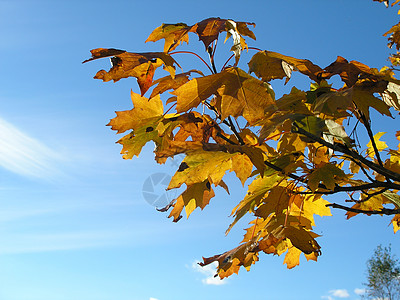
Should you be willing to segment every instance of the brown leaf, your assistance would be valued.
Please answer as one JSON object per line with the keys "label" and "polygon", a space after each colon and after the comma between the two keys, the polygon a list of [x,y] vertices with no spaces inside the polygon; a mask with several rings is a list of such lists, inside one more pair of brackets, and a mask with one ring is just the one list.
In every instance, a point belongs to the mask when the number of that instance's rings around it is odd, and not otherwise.
{"label": "brown leaf", "polygon": [[321,248],[311,235],[309,231],[307,231],[302,228],[298,228],[291,226],[284,228],[284,235],[290,240],[293,245],[294,246],[306,254],[316,253],[319,254],[320,252],[320,248]]}
{"label": "brown leaf", "polygon": [[97,59],[111,56],[112,67],[109,71],[101,70],[95,75],[94,79],[101,79],[106,82],[112,80],[115,82],[123,78],[132,77],[136,77],[143,97],[144,94],[152,84],[153,75],[156,69],[163,64],[165,69],[174,77],[175,75],[175,68],[174,64],[179,65],[171,56],[163,52],[131,53],[123,50],[98,48],[91,50],[92,58],[84,61],[84,63]]}
{"label": "brown leaf", "polygon": [[283,55],[275,52],[267,51],[259,52],[253,56],[249,63],[249,73],[253,72],[264,81],[268,81],[274,79],[288,77],[287,82],[290,77],[286,66],[282,65],[283,61],[294,68],[294,70],[298,71],[307,76],[316,82],[320,81],[319,74],[323,71],[320,67],[314,64],[310,61],[305,59],[299,59],[288,56]]}
{"label": "brown leaf", "polygon": [[338,55],[337,60],[324,69],[325,71],[323,75],[323,79],[328,79],[335,75],[339,74],[341,78],[346,84],[349,87],[353,86],[358,80],[361,75],[373,75],[376,73],[366,65],[356,61],[349,62],[344,58]]}
{"label": "brown leaf", "polygon": [[[171,24],[163,24],[155,29],[146,40],[146,42],[151,41],[155,42],[161,39],[165,39],[164,52],[168,52],[175,49],[180,43],[184,42],[188,43],[189,39],[188,34],[190,32],[196,33],[207,49],[212,42],[218,39],[219,34],[224,31],[228,31],[226,25],[227,19],[215,18],[208,18],[197,23],[191,26],[183,23]],[[254,23],[244,22],[236,22],[237,30],[241,35],[248,36],[255,39],[254,33],[249,30],[248,25],[256,26]]]}
{"label": "brown leaf", "polygon": [[390,48],[394,45],[395,45],[397,50],[400,50],[400,23],[399,23],[395,25],[392,28],[384,34],[384,36],[388,36],[389,35],[388,39],[389,41],[388,45]]}

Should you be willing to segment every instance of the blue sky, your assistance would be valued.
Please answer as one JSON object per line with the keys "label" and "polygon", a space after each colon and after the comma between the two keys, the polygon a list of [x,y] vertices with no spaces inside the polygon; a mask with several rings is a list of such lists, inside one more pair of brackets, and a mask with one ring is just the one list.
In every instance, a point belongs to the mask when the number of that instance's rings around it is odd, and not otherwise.
{"label": "blue sky", "polygon": [[[119,138],[105,124],[115,116],[114,111],[131,109],[130,90],[138,91],[135,79],[125,79],[115,83],[103,83],[92,78],[98,69],[109,68],[107,59],[81,65],[82,61],[90,57],[89,49],[101,47],[119,48],[135,52],[162,51],[162,43],[144,43],[151,31],[162,23],[184,22],[190,24],[212,16],[255,22],[257,42],[249,41],[249,45],[300,58],[307,58],[324,68],[336,59],[337,55],[378,68],[387,65],[388,48],[382,34],[398,21],[397,9],[385,9],[383,4],[362,0],[268,1],[128,1],[90,1],[0,0],[0,165],[0,300],[116,300],[252,299],[357,299],[365,277],[365,263],[377,245],[391,243],[393,252],[400,253],[399,238],[388,225],[390,218],[358,216],[347,221],[342,211],[334,210],[333,216],[317,220],[316,233],[323,235],[318,240],[323,252],[317,263],[302,260],[299,267],[288,271],[283,264],[283,257],[262,255],[250,272],[242,271],[221,282],[212,279],[213,269],[201,269],[194,264],[204,256],[210,256],[235,247],[242,237],[242,221],[227,237],[223,234],[231,221],[228,215],[245,192],[232,176],[227,181],[232,182],[231,197],[220,191],[203,213],[195,211],[189,219],[174,224],[145,200],[142,194],[143,185],[148,177],[157,173],[173,175],[176,162],[169,162],[162,166],[156,164],[152,156],[152,146],[145,146],[140,158],[125,162],[119,154],[121,147],[114,142]],[[378,122],[376,131],[387,131],[397,124]],[[196,50],[203,50],[193,35],[190,42]],[[185,67],[191,61],[186,57],[175,57]],[[278,81],[276,87],[279,93],[283,85]],[[298,81],[306,88],[309,82]]]}

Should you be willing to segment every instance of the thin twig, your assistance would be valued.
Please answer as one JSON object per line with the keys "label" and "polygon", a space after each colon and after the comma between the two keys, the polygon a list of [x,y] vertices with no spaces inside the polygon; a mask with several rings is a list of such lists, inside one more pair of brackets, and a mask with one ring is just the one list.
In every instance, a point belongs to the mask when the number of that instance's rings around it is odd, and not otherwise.
{"label": "thin twig", "polygon": [[170,55],[179,54],[190,54],[194,55],[200,59],[208,68],[210,71],[210,72],[214,74],[213,71],[207,62],[201,57],[197,54],[193,52],[189,51],[177,51],[169,53]]}

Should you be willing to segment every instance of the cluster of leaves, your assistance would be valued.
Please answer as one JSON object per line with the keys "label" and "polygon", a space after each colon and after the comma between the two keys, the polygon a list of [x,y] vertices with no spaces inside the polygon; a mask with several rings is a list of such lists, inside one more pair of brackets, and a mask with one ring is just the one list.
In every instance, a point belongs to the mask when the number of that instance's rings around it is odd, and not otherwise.
{"label": "cluster of leaves", "polygon": [[[226,233],[245,215],[253,217],[239,246],[229,251],[204,259],[203,265],[218,261],[218,275],[223,278],[237,272],[242,265],[248,270],[258,259],[259,253],[285,255],[284,263],[291,269],[298,264],[302,252],[308,260],[316,260],[321,252],[314,231],[314,215],[331,216],[330,207],[345,209],[349,218],[359,214],[391,214],[394,231],[400,227],[400,149],[389,149],[385,142],[380,140],[383,133],[372,134],[370,110],[374,109],[386,117],[392,117],[393,112],[400,109],[400,83],[389,68],[378,70],[356,61],[348,61],[341,57],[324,69],[305,59],[299,59],[269,51],[258,50],[248,63],[249,73],[238,67],[241,51],[249,48],[244,37],[256,38],[249,27],[252,23],[215,18],[210,18],[190,26],[182,23],[161,25],[152,32],[147,41],[165,40],[164,52],[134,53],[113,49],[93,49],[91,60],[111,56],[112,68],[108,71],[100,70],[95,77],[104,81],[115,80],[131,76],[136,77],[142,94],[131,93],[133,109],[118,112],[108,125],[119,133],[129,132],[118,141],[122,146],[122,158],[129,159],[139,155],[144,145],[151,141],[155,144],[155,158],[158,163],[165,163],[168,158],[183,153],[185,157],[169,184],[168,189],[176,189],[184,186],[185,190],[164,209],[175,222],[179,221],[184,210],[187,217],[197,208],[203,209],[215,195],[214,189],[219,186],[229,192],[229,187],[223,179],[227,172],[233,171],[244,187],[248,188],[246,196],[232,210],[233,221]],[[180,65],[171,57],[179,52],[172,52],[183,42],[188,43],[189,32],[196,34],[203,43],[210,60],[210,76],[194,69],[177,75],[174,67]],[[313,82],[309,91],[303,91],[293,87],[290,92],[277,99],[270,83],[274,79],[290,80],[293,70],[306,76]],[[226,39],[232,37],[235,62],[233,66],[225,66],[217,72],[214,59],[218,37],[221,32],[226,32]],[[330,203],[321,197],[346,192],[352,206]],[[364,150],[355,140],[358,131],[365,131],[370,141]],[[344,83],[342,88],[336,89],[326,81],[338,74]],[[154,71],[162,65],[170,73],[154,81]],[[163,104],[160,95],[168,91],[171,96]],[[399,130],[393,140],[400,139]],[[151,90],[150,97],[143,96]]]}
{"label": "cluster of leaves", "polygon": [[[396,49],[396,53],[392,54],[389,58],[393,66],[399,66],[400,64],[400,51],[399,53],[400,47],[400,22],[396,24],[391,28],[391,29],[384,34],[384,36],[388,36],[388,48],[392,48],[394,45]],[[389,4],[389,0],[373,0],[384,3],[386,7],[389,7],[390,3]],[[395,0],[391,5],[391,6],[395,6],[396,4],[400,4],[400,0]],[[399,8],[398,14],[400,14],[400,10]]]}

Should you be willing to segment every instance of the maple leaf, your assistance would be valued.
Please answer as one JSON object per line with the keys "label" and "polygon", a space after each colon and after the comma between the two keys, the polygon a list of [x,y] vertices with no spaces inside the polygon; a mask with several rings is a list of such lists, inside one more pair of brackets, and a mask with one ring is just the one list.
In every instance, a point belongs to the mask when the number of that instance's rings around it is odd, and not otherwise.
{"label": "maple leaf", "polygon": [[189,81],[189,76],[194,72],[204,76],[204,74],[200,71],[196,70],[192,70],[184,73],[178,74],[173,77],[171,75],[163,77],[152,82],[152,86],[156,86],[153,90],[149,98],[153,98],[156,94],[161,94],[170,89],[176,90],[178,88]]}
{"label": "maple leaf", "polygon": [[176,90],[172,94],[177,96],[177,112],[182,112],[198,106],[203,101],[213,95],[218,94],[216,107],[221,107],[221,119],[224,119],[230,115],[236,117],[243,115],[250,124],[253,124],[264,116],[264,109],[269,106],[274,104],[272,97],[268,90],[262,82],[254,78],[238,68],[228,68],[220,73],[193,79],[187,83],[181,86]]}
{"label": "maple leaf", "polygon": [[224,31],[228,32],[231,28],[230,27],[229,22],[233,22],[237,25],[235,31],[242,35],[248,36],[255,39],[255,34],[248,29],[248,25],[256,26],[254,23],[244,22],[236,22],[232,20],[228,20],[219,18],[208,18],[190,26],[184,23],[170,24],[163,24],[155,29],[146,40],[146,42],[151,41],[155,42],[161,39],[165,39],[164,52],[169,52],[177,47],[180,43],[189,41],[188,34],[190,32],[196,33],[201,41],[204,43],[206,50],[210,45],[211,43],[217,39],[220,33]]}
{"label": "maple leaf", "polygon": [[361,74],[372,74],[370,68],[366,65],[356,61],[349,62],[344,58],[338,55],[337,60],[324,69],[325,71],[323,78],[328,79],[334,75],[339,74],[341,78],[347,85],[349,87],[353,86],[358,80]]}
{"label": "maple leaf", "polygon": [[253,56],[249,63],[249,73],[254,72],[256,76],[262,78],[262,80],[267,81],[274,79],[287,77],[286,83],[290,78],[291,71],[288,70],[289,67],[281,63],[284,62],[290,66],[295,70],[300,72],[306,75],[316,82],[320,81],[322,79],[318,75],[323,71],[320,67],[314,64],[310,61],[305,59],[299,59],[288,56],[283,55],[278,53],[265,50],[257,53]]}
{"label": "maple leaf", "polygon": [[111,57],[112,67],[108,72],[104,70],[98,71],[94,78],[97,79],[101,79],[104,81],[108,81],[112,80],[115,82],[123,78],[132,77],[136,77],[143,96],[152,84],[155,69],[164,64],[164,68],[174,77],[175,73],[175,69],[174,64],[179,65],[171,56],[166,53],[162,52],[132,53],[124,51],[126,50],[98,48],[91,50],[92,56],[91,58],[84,61],[84,63],[101,58],[107,57]]}
{"label": "maple leaf", "polygon": [[[373,138],[374,138],[377,149],[380,152],[388,147],[386,143],[382,141],[380,141],[380,138],[387,132],[380,132],[376,134],[375,134]],[[372,157],[376,154],[372,144],[372,141],[369,141],[369,142],[367,145],[368,148],[367,151],[368,156]]]}
{"label": "maple leaf", "polygon": [[249,30],[247,25],[251,25],[255,26],[255,23],[243,22],[236,22],[236,21],[217,18],[209,18],[199,22],[192,26],[191,31],[197,33],[200,40],[204,43],[206,50],[210,44],[218,38],[219,33],[225,31],[229,32],[230,26],[226,23],[234,21],[237,27],[235,31],[239,32],[239,33],[250,37],[255,39],[254,33]]}
{"label": "maple leaf", "polygon": [[150,41],[154,42],[161,39],[165,39],[164,52],[169,52],[177,47],[180,43],[184,42],[188,43],[189,39],[187,34],[190,30],[192,26],[188,26],[187,24],[183,23],[179,23],[175,24],[163,24],[155,29],[146,40],[145,43]]}
{"label": "maple leaf", "polygon": [[311,190],[314,191],[318,188],[318,184],[322,181],[325,185],[327,189],[332,190],[335,188],[336,182],[346,178],[346,174],[340,169],[333,164],[329,163],[323,165],[315,170],[309,175],[308,180],[308,185]]}
{"label": "maple leaf", "polygon": [[291,197],[288,193],[286,188],[282,186],[276,186],[269,191],[268,196],[263,199],[261,204],[256,211],[255,215],[260,217],[267,218],[271,213],[280,214],[289,207],[289,201]]}
{"label": "maple leaf", "polygon": [[284,234],[291,242],[293,246],[294,246],[306,254],[310,254],[314,252],[319,253],[320,251],[320,247],[313,237],[312,236],[310,232],[305,230],[302,228],[298,228],[291,226],[284,228]]}
{"label": "maple leaf", "polygon": [[232,214],[235,218],[233,222],[231,223],[226,231],[226,235],[232,228],[245,214],[249,212],[253,212],[255,207],[259,205],[267,192],[280,182],[278,181],[282,178],[280,174],[275,174],[271,176],[258,177],[249,185],[247,193],[243,200],[233,209]]}
{"label": "maple leaf", "polygon": [[110,121],[106,126],[111,126],[111,129],[117,131],[117,133],[122,133],[128,130],[135,130],[151,120],[156,119],[160,119],[163,114],[163,105],[161,100],[159,96],[157,96],[149,100],[149,99],[131,91],[131,97],[133,105],[133,109],[125,111],[116,111],[117,116]]}
{"label": "maple leaf", "polygon": [[188,219],[190,215],[198,206],[202,209],[209,204],[211,198],[215,196],[214,192],[209,181],[205,180],[206,181],[198,182],[193,184],[189,184],[184,192],[177,198],[172,210],[169,216],[174,218],[174,222],[177,222],[180,218],[181,213],[184,207],[186,215]]}
{"label": "maple leaf", "polygon": [[203,257],[203,262],[199,263],[200,266],[204,266],[212,263],[216,261],[218,262],[218,276],[222,279],[231,275],[235,273],[237,274],[239,270],[241,265],[245,266],[248,271],[251,264],[254,264],[258,259],[257,254],[253,252],[255,245],[254,241],[252,239],[250,242],[244,243],[233,249],[225,252],[221,254],[212,256],[207,258]]}
{"label": "maple leaf", "polygon": [[384,36],[388,36],[389,35],[388,39],[389,41],[388,45],[390,48],[394,46],[392,45],[395,45],[397,50],[399,50],[400,48],[400,23],[399,23],[395,25],[392,28],[384,34]]}
{"label": "maple leaf", "polygon": [[200,151],[196,151],[187,154],[181,165],[186,167],[182,170],[178,170],[172,178],[167,189],[179,188],[184,183],[191,185],[198,182],[202,182],[208,178],[213,185],[218,185],[224,175],[231,167],[231,161],[230,159],[234,154],[222,152]]}
{"label": "maple leaf", "polygon": [[244,186],[245,182],[250,176],[252,172],[253,166],[253,164],[249,156],[243,154],[239,154],[237,155],[236,155],[231,158],[232,164],[232,169],[236,174],[236,175],[240,180],[243,186]]}

